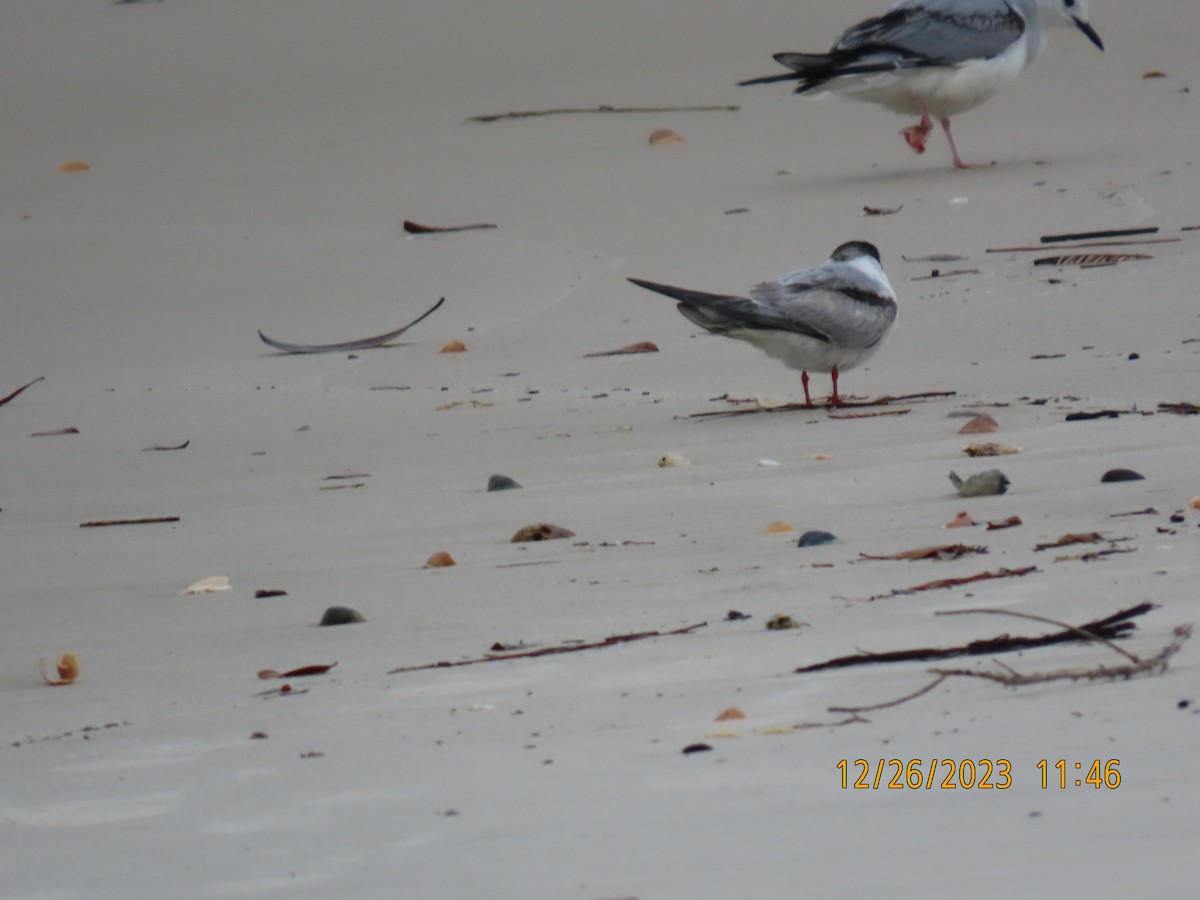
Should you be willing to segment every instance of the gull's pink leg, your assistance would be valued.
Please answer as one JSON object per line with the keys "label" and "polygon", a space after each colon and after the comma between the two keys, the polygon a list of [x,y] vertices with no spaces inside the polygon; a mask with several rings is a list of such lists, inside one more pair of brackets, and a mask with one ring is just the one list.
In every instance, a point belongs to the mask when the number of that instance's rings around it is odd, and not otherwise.
{"label": "gull's pink leg", "polygon": [[802,370],[802,374],[801,379],[807,408],[813,408],[813,403],[812,403],[809,391],[809,377],[806,371]]}
{"label": "gull's pink leg", "polygon": [[923,114],[919,124],[902,129],[901,133],[909,146],[918,154],[924,153],[926,141],[932,130],[932,122],[927,114]]}
{"label": "gull's pink leg", "polygon": [[952,154],[954,167],[958,169],[981,168],[987,167],[995,164],[994,162],[986,163],[964,163],[959,156],[951,131],[950,120],[948,117],[942,117],[940,122],[948,141]]}

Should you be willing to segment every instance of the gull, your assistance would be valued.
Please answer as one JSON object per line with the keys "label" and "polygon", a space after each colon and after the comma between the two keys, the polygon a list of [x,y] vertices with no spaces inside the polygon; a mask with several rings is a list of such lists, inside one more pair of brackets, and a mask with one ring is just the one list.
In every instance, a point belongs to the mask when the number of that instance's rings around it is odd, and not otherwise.
{"label": "gull", "polygon": [[797,80],[796,93],[840,93],[851,98],[876,103],[903,114],[920,115],[920,122],[901,131],[909,147],[921,154],[932,128],[931,116],[938,118],[949,142],[955,168],[970,168],[985,164],[968,164],[961,161],[951,133],[950,117],[974,108],[1011,83],[1044,47],[1048,26],[1073,26],[1103,51],[1103,42],[1088,21],[1087,0],[902,0],[880,17],[868,19],[846,30],[827,54],[777,53],[773,59],[793,71],[739,82],[744,85]]}
{"label": "gull", "polygon": [[851,241],[838,246],[826,262],[754,286],[747,297],[713,294],[632,278],[627,280],[638,286],[676,299],[679,311],[692,322],[713,333],[744,340],[801,372],[806,406],[812,409],[808,371],[832,373],[832,406],[844,404],[838,393],[838,373],[855,367],[875,353],[890,330],[897,313],[896,296],[882,268],[878,249],[866,241]]}

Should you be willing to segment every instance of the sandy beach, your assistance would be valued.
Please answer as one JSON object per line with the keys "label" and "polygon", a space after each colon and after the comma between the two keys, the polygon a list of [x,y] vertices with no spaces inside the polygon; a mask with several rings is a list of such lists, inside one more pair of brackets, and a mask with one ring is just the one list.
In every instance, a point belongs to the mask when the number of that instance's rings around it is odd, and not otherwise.
{"label": "sandy beach", "polygon": [[[5,5],[0,43],[5,150],[0,158],[0,397],[34,382],[0,408],[0,890],[3,898],[338,897],[468,898],[1115,897],[1188,891],[1199,823],[1200,645],[1180,630],[1200,619],[1200,416],[1200,161],[1195,2],[1091,5],[1105,53],[1065,28],[1014,85],[953,123],[962,155],[997,165],[956,172],[940,132],[919,157],[899,137],[905,118],[849,99],[794,97],[787,84],[738,88],[784,50],[818,50],[885,2],[380,3],[26,0]],[[629,276],[727,294],[823,259],[852,238],[875,243],[900,301],[897,323],[878,355],[840,378],[851,407],[804,410],[799,374],[745,344],[705,334]],[[1072,639],[1018,650],[795,671],[833,659],[1050,635],[1141,606],[1115,645]],[[319,345],[380,335],[413,320],[443,297],[444,305],[383,348],[315,354],[280,354],[258,338]],[[996,467],[1012,482],[1004,495],[960,497],[949,480]],[[712,110],[544,115],[480,123],[473,115],[602,106]],[[1144,229],[1109,246],[1040,243],[1044,235]],[[81,665],[75,683],[49,687],[38,670],[72,651]],[[512,543],[517,529],[545,522],[574,532],[562,540]],[[366,622],[318,627],[334,606],[356,609]],[[1020,451],[972,459],[964,448],[985,441]],[[323,674],[261,678],[260,672],[337,664]],[[191,583],[226,576],[230,589],[185,596]],[[403,224],[496,227],[409,235]],[[993,433],[959,433],[976,413],[996,419]],[[1088,266],[1034,260],[1106,253]],[[494,473],[517,480],[520,490],[487,491]],[[592,356],[645,341],[657,352]],[[813,399],[829,395],[829,376],[812,374]],[[673,129],[682,141],[652,146],[653,130]],[[837,541],[797,547],[815,529]],[[933,558],[883,558],[938,546]],[[1144,478],[1102,483],[1117,468]],[[975,526],[945,528],[962,511]]]}

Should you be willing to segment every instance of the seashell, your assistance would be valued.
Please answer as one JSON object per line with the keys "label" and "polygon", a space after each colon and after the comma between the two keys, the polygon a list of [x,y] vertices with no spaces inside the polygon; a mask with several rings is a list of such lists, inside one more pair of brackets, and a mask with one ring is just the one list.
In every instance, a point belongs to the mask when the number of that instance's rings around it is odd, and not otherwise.
{"label": "seashell", "polygon": [[780,466],[780,462],[770,458],[762,458],[757,461],[756,465],[760,467],[776,467]]}
{"label": "seashell", "polygon": [[1200,496],[1197,496],[1190,501],[1190,506],[1194,509],[1200,509]]}
{"label": "seashell", "polygon": [[763,528],[763,533],[784,533],[794,531],[794,528],[788,523],[781,521],[776,521],[771,523]]}
{"label": "seashell", "polygon": [[991,416],[986,414],[981,414],[973,417],[966,422],[960,429],[958,433],[963,434],[974,434],[989,433],[997,431],[999,427],[997,420]]}
{"label": "seashell", "polygon": [[810,458],[815,461],[822,461],[829,460],[833,458],[831,455],[822,453],[813,453]]}
{"label": "seashell", "polygon": [[690,460],[678,453],[668,452],[661,457],[658,461],[659,468],[690,466],[692,464]]}
{"label": "seashell", "polygon": [[62,163],[58,168],[58,171],[64,173],[90,171],[90,166],[87,162],[80,160],[73,160]]}
{"label": "seashell", "polygon": [[725,721],[746,719],[747,715],[737,707],[729,707],[722,711],[714,720],[718,722]]}
{"label": "seashell", "polygon": [[1130,481],[1144,480],[1144,476],[1137,472],[1129,469],[1117,468],[1105,472],[1101,479],[1101,483],[1106,483]]}
{"label": "seashell", "polygon": [[438,551],[430,556],[427,560],[425,566],[427,568],[437,568],[455,566],[456,562],[448,552],[442,551]]}
{"label": "seashell", "polygon": [[197,595],[225,591],[231,589],[230,579],[226,576],[210,576],[191,583],[182,593],[182,595]]}
{"label": "seashell", "polygon": [[985,457],[1015,454],[1021,452],[1021,448],[1010,445],[989,442],[989,443],[972,444],[967,446],[963,452],[970,457]]}
{"label": "seashell", "polygon": [[776,614],[766,621],[766,628],[769,630],[782,630],[795,629],[801,627],[801,624],[791,616],[784,614]]}
{"label": "seashell", "polygon": [[996,469],[991,469],[970,476],[965,481],[952,471],[949,476],[952,483],[957,490],[960,496],[967,497],[1005,494],[1011,482],[1003,473]]}
{"label": "seashell", "polygon": [[365,618],[357,611],[351,608],[342,606],[333,606],[327,608],[319,624],[321,626],[332,626],[366,622]]}
{"label": "seashell", "polygon": [[80,663],[77,655],[71,651],[61,654],[56,664],[58,679],[48,677],[44,658],[39,660],[39,670],[45,683],[52,686],[60,686],[72,684],[78,678],[80,671]]}
{"label": "seashell", "polygon": [[979,524],[973,520],[966,511],[960,511],[952,521],[942,527],[949,528],[970,527]]}
{"label": "seashell", "polygon": [[501,474],[493,474],[488,478],[487,489],[488,492],[509,490],[522,488],[523,486],[512,478]]}
{"label": "seashell", "polygon": [[439,351],[441,353],[451,353],[466,352],[467,348],[464,342],[458,340],[454,340],[444,345]]}
{"label": "seashell", "polygon": [[518,530],[512,537],[510,542],[524,542],[562,539],[576,536],[573,531],[548,523],[538,523],[540,524],[526,526]]}
{"label": "seashell", "polygon": [[802,547],[818,546],[837,541],[837,537],[833,534],[829,532],[817,530],[810,530],[802,534],[799,539],[797,546]]}
{"label": "seashell", "polygon": [[653,131],[648,138],[651,145],[661,145],[677,143],[683,140],[682,136],[670,129],[662,128]]}

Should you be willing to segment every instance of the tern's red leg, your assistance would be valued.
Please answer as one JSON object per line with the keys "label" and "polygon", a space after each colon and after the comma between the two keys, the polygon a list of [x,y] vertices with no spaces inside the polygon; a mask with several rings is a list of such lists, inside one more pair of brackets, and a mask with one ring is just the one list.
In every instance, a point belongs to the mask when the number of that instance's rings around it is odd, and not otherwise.
{"label": "tern's red leg", "polygon": [[952,154],[954,167],[957,169],[984,168],[995,164],[994,162],[988,163],[964,163],[959,156],[951,131],[950,121],[948,117],[942,117],[940,122],[948,141]]}
{"label": "tern's red leg", "polygon": [[922,115],[919,124],[902,129],[901,133],[909,146],[918,154],[925,152],[925,143],[932,130],[932,123],[928,115]]}
{"label": "tern's red leg", "polygon": [[832,406],[842,406],[843,402],[838,393],[838,371],[836,367],[833,367],[831,371],[833,389],[831,399],[830,401]]}
{"label": "tern's red leg", "polygon": [[812,403],[809,391],[809,377],[806,371],[802,370],[801,380],[805,397],[805,404],[807,408],[813,408],[813,403]]}

